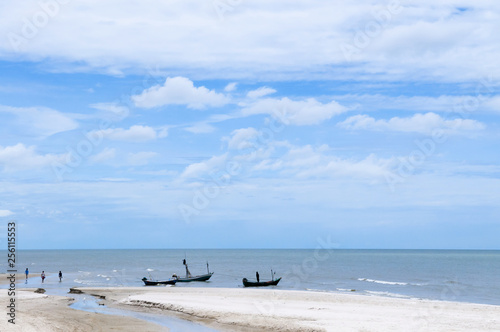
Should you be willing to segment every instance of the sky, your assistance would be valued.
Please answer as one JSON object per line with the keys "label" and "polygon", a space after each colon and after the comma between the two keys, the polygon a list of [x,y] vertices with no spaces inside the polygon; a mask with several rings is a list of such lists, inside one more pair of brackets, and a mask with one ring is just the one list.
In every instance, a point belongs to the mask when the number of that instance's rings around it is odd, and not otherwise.
{"label": "sky", "polygon": [[500,2],[479,0],[408,1],[244,0],[108,0],[28,0],[0,2],[0,231],[0,245],[7,245],[7,222],[16,221],[18,249],[223,248],[499,249],[500,219]]}

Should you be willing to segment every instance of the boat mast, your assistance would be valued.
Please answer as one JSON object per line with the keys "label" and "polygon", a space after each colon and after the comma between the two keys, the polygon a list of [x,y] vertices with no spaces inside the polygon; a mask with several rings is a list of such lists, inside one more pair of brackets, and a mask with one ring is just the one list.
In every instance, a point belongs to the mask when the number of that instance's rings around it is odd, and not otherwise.
{"label": "boat mast", "polygon": [[185,258],[183,261],[183,265],[185,265],[186,271],[186,278],[190,278],[191,276],[189,269],[188,271],[188,266]]}

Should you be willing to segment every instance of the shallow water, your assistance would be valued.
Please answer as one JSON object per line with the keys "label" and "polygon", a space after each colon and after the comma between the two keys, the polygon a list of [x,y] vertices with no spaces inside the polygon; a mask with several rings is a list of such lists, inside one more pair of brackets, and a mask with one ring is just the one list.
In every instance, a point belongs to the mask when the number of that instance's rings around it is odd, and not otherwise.
{"label": "shallow water", "polygon": [[189,321],[166,315],[141,312],[107,307],[108,306],[99,305],[99,300],[93,296],[86,294],[67,294],[59,290],[53,289],[46,292],[47,295],[69,296],[75,299],[74,303],[70,305],[71,308],[84,311],[110,315],[123,316],[131,317],[150,322],[169,328],[171,332],[190,332],[194,331],[205,332],[216,332],[218,330],[195,323]]}

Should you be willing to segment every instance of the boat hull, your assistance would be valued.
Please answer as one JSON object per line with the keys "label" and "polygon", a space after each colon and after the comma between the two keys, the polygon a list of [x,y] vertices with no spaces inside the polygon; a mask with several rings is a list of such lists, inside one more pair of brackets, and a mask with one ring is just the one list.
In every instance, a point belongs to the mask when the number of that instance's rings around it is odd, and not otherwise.
{"label": "boat hull", "polygon": [[259,287],[270,286],[274,286],[278,285],[278,284],[281,279],[281,277],[275,280],[263,282],[251,282],[249,281],[245,278],[243,279],[243,283],[244,287]]}
{"label": "boat hull", "polygon": [[158,282],[153,281],[143,280],[143,281],[146,287],[147,286],[155,286],[159,284]]}
{"label": "boat hull", "polygon": [[149,286],[166,285],[176,285],[174,284],[178,281],[176,280],[157,281],[147,280],[144,278],[141,280],[144,282],[145,286]]}
{"label": "boat hull", "polygon": [[203,275],[196,276],[188,278],[177,278],[176,282],[183,282],[202,281],[206,281],[210,279],[214,272],[211,272],[211,273]]}
{"label": "boat hull", "polygon": [[174,284],[178,281],[176,280],[169,280],[165,281],[159,281],[158,283],[162,285],[176,285]]}

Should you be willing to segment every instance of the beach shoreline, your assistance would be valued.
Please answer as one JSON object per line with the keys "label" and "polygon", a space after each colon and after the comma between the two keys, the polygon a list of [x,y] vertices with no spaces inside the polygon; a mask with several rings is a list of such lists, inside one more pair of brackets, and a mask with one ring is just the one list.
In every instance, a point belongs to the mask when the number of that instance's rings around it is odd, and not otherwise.
{"label": "beach shoreline", "polygon": [[[10,278],[12,274],[8,273],[0,273],[0,285],[5,285],[10,283]],[[26,275],[23,273],[15,273],[15,283],[17,284],[24,283],[26,280]],[[35,277],[41,278],[39,274],[34,274],[30,273],[28,276],[28,280],[32,280],[32,278],[37,278]]]}
{"label": "beach shoreline", "polygon": [[[213,288],[187,288],[175,287],[127,287],[79,288],[83,293],[100,297],[107,307],[172,316],[201,324],[222,331],[399,331],[403,330],[420,331],[497,331],[500,320],[500,306],[416,299],[401,299],[353,294],[343,294],[324,292],[281,290],[273,289]],[[34,289],[24,289],[19,292],[19,319],[17,328],[27,321],[27,332],[33,326],[43,326],[37,331],[51,331],[65,322],[69,311],[77,331],[92,331],[92,323],[79,322],[91,315],[103,330],[105,326],[112,327],[122,323],[123,317],[84,312],[69,308],[71,293],[66,297],[41,295],[33,293]],[[124,325],[125,331],[129,331],[129,327],[142,330],[161,331],[158,325],[128,317],[131,322]],[[5,318],[0,324],[1,330],[10,331]],[[0,298],[2,302],[8,301],[4,293]]]}

